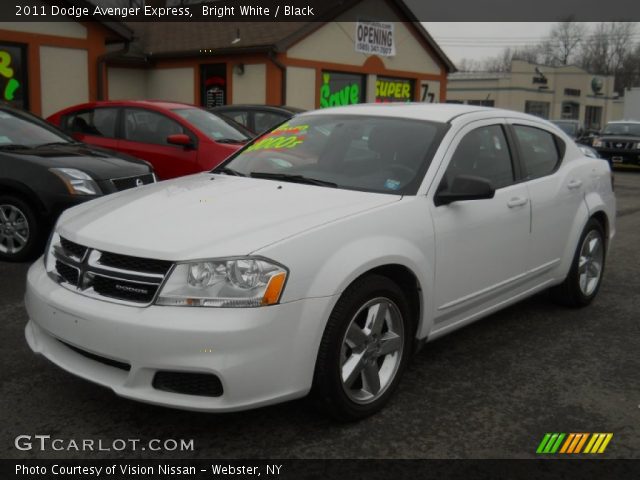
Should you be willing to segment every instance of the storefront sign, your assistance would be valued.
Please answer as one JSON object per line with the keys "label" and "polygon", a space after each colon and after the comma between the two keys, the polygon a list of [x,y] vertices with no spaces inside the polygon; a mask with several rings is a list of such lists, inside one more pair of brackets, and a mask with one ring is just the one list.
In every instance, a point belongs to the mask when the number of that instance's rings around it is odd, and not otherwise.
{"label": "storefront sign", "polygon": [[331,72],[323,72],[322,75],[323,82],[320,88],[320,108],[339,106],[362,103],[364,102],[365,88],[365,75]]}
{"label": "storefront sign", "polygon": [[390,22],[378,22],[358,21],[356,25],[355,51],[371,55],[392,56],[396,54],[394,39],[394,24]]}
{"label": "storefront sign", "polygon": [[403,79],[382,77],[378,77],[376,81],[376,103],[406,102],[410,102],[414,100],[414,81],[407,79]]}
{"label": "storefront sign", "polygon": [[1,100],[19,108],[28,108],[26,88],[26,47],[13,44],[0,44],[0,92]]}

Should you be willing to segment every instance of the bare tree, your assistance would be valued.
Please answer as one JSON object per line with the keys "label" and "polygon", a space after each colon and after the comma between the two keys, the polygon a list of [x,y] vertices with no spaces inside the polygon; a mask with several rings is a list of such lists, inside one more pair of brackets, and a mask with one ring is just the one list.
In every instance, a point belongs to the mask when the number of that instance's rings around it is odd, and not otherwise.
{"label": "bare tree", "polygon": [[580,50],[586,35],[586,28],[583,24],[568,20],[556,24],[552,27],[548,37],[542,44],[541,48],[543,63],[554,66],[568,65],[577,61],[579,56]]}

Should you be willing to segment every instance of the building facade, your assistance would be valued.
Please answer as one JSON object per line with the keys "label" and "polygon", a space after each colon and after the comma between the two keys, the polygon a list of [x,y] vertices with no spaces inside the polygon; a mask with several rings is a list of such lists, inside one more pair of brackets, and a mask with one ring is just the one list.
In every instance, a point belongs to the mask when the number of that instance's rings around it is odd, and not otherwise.
{"label": "building facade", "polygon": [[[80,22],[70,18],[67,22],[0,23],[0,93],[4,93],[4,100],[45,117],[65,107],[94,100],[151,99],[179,101],[207,107],[239,103],[286,105],[307,109],[367,102],[446,101],[447,75],[455,70],[454,66],[401,0],[346,0],[327,22],[238,23],[222,22],[174,22],[120,23]],[[373,10],[379,18],[370,18]]]}
{"label": "building facade", "polygon": [[513,61],[509,72],[491,73],[459,72],[449,76],[447,102],[492,106],[533,114],[548,119],[577,119],[588,129],[599,130],[607,122],[618,117],[620,113],[615,101],[617,97],[614,91],[614,76],[596,76],[576,66],[553,67],[537,65],[522,61]]}

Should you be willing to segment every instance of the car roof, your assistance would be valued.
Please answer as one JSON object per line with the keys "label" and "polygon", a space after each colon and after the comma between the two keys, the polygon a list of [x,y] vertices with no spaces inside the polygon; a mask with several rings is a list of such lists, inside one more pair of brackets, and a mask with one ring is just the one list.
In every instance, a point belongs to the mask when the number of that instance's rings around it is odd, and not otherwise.
{"label": "car roof", "polygon": [[99,107],[114,106],[135,106],[167,109],[186,108],[199,108],[194,105],[186,103],[160,100],[106,100],[102,101],[90,102],[73,106],[71,109]]}
{"label": "car roof", "polygon": [[368,115],[390,117],[407,118],[445,123],[449,122],[459,116],[476,113],[486,113],[488,117],[515,117],[540,120],[540,118],[514,111],[487,107],[474,106],[459,104],[403,103],[374,103],[370,104],[362,104],[316,110],[300,114],[302,116],[313,114],[337,114]]}
{"label": "car roof", "polygon": [[215,111],[236,110],[254,110],[277,111],[281,112],[285,111],[289,113],[300,113],[306,110],[297,107],[283,106],[268,105],[254,104],[231,104],[229,105],[224,105],[213,107],[209,110]]}

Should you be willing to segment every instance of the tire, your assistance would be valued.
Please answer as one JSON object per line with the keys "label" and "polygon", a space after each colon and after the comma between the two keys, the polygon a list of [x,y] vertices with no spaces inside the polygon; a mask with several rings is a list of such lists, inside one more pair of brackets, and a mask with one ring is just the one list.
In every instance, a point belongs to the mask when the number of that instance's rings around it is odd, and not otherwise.
{"label": "tire", "polygon": [[37,255],[42,247],[42,227],[36,214],[32,207],[21,198],[11,195],[0,195],[0,260],[20,262],[31,259]]}
{"label": "tire", "polygon": [[401,289],[387,277],[371,274],[357,280],[341,295],[330,316],[319,349],[314,378],[313,393],[320,407],[339,420],[352,421],[367,417],[379,411],[388,401],[397,387],[411,354],[413,345],[414,323],[408,303]]}
{"label": "tire", "polygon": [[563,283],[552,289],[552,294],[557,303],[573,308],[579,308],[589,305],[596,296],[600,288],[604,272],[606,255],[606,240],[603,227],[600,222],[592,217],[585,227],[580,237],[569,273]]}

